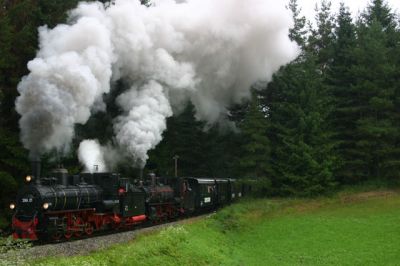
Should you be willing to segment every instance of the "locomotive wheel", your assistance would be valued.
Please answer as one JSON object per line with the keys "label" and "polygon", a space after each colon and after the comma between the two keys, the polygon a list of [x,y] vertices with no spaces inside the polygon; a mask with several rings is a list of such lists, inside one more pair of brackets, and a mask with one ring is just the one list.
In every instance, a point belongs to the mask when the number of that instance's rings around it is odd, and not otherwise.
{"label": "locomotive wheel", "polygon": [[88,235],[92,235],[94,231],[94,228],[92,224],[91,223],[87,223],[84,230],[86,231],[84,232]]}
{"label": "locomotive wheel", "polygon": [[73,231],[70,228],[72,224],[71,223],[71,219],[66,214],[63,218],[64,231],[64,235],[65,239],[69,240],[72,236],[73,235]]}
{"label": "locomotive wheel", "polygon": [[68,230],[64,233],[64,237],[68,240],[72,237],[73,233],[71,230],[67,229]]}
{"label": "locomotive wheel", "polygon": [[155,225],[161,224],[162,222],[162,217],[158,217],[158,215],[153,221],[152,219],[152,223]]}
{"label": "locomotive wheel", "polygon": [[[75,227],[83,230],[83,227],[84,223],[81,217],[77,217],[74,224]],[[81,237],[83,235],[83,231],[77,231],[73,234],[77,237]]]}
{"label": "locomotive wheel", "polygon": [[51,236],[52,239],[56,241],[60,240],[62,236],[62,233],[59,231],[55,231],[57,232],[54,232]]}
{"label": "locomotive wheel", "polygon": [[114,221],[111,225],[111,229],[114,230],[120,230],[121,228],[121,224],[119,223],[114,223]]}

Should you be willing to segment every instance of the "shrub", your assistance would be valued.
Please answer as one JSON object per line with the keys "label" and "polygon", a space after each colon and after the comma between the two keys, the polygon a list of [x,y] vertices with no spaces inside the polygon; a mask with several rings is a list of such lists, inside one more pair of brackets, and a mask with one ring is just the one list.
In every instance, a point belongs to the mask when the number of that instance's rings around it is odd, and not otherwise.
{"label": "shrub", "polygon": [[27,240],[20,240],[22,239],[15,240],[11,237],[13,236],[11,236],[4,238],[0,238],[0,253],[5,253],[11,250],[25,249],[31,247],[32,243]]}

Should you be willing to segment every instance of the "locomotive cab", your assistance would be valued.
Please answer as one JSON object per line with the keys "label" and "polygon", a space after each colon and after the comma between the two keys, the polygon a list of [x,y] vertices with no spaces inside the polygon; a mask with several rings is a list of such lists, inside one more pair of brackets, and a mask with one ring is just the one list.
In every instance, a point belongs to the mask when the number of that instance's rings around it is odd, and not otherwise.
{"label": "locomotive cab", "polygon": [[131,184],[127,178],[123,178],[119,180],[119,188],[118,192],[120,200],[119,202],[120,204],[119,209],[120,207],[120,212],[123,217],[129,217],[143,215],[145,214],[145,193],[141,190],[135,186]]}
{"label": "locomotive cab", "polygon": [[139,215],[143,215],[145,212],[145,205],[144,203],[145,193],[141,190],[137,188],[130,182],[128,178],[121,178],[120,174],[112,173],[94,173],[92,174],[86,173],[81,175],[85,181],[102,188],[103,194],[103,199],[96,207],[97,211],[102,212],[108,212],[110,211],[116,214],[126,217]]}
{"label": "locomotive cab", "polygon": [[148,178],[145,182],[140,184],[139,187],[145,192],[146,196],[145,200],[146,208],[146,214],[150,220],[154,223],[159,223],[159,222],[178,217],[181,211],[180,207],[180,198],[175,197],[175,192],[172,186],[165,184],[161,183],[159,178],[155,176],[152,172],[148,177]]}

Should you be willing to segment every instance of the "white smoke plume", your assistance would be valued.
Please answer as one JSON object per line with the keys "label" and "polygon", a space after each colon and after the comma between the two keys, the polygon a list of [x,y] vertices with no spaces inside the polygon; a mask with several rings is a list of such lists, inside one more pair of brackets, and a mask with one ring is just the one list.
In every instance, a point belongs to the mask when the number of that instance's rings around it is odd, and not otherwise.
{"label": "white smoke plume", "polygon": [[82,162],[85,168],[84,171],[92,173],[97,171],[100,172],[105,172],[107,169],[105,162],[104,155],[104,150],[101,146],[97,140],[85,140],[80,143],[78,151],[78,158],[80,162]]}
{"label": "white smoke plume", "polygon": [[173,0],[157,0],[149,7],[142,6],[138,0],[115,0],[105,8],[101,3],[82,3],[70,13],[71,20],[69,25],[60,25],[51,30],[40,28],[40,50],[37,56],[28,66],[31,73],[19,83],[20,96],[17,101],[17,110],[22,116],[20,121],[23,144],[34,153],[39,154],[54,149],[65,149],[73,139],[75,123],[85,124],[92,112],[102,106],[101,96],[109,91],[109,84],[122,79],[129,85],[130,89],[119,96],[116,101],[124,113],[115,120],[114,127],[116,144],[142,166],[147,159],[147,152],[158,144],[166,127],[166,118],[181,110],[189,100],[194,104],[197,119],[213,124],[224,120],[229,106],[249,98],[251,85],[258,81],[270,81],[274,72],[297,56],[299,48],[287,38],[292,22],[291,15],[282,1],[266,0],[190,0],[177,2]]}
{"label": "white smoke plume", "polygon": [[125,147],[135,160],[138,165],[143,165],[148,158],[147,152],[161,141],[162,132],[166,129],[166,118],[172,115],[171,106],[163,91],[163,86],[153,81],[140,88],[133,87],[127,92],[122,94],[117,98],[117,102],[126,112],[125,116],[118,117],[114,126],[117,141],[120,147]]}
{"label": "white smoke plume", "polygon": [[[50,31],[47,27],[39,27],[40,49],[36,58],[28,63],[30,74],[22,79],[18,86],[19,96],[16,102],[16,110],[23,117],[20,119],[21,139],[25,147],[31,151],[31,156],[37,156],[55,149],[62,151],[67,150],[74,135],[74,124],[85,124],[90,116],[92,108],[96,108],[96,104],[101,105],[103,93],[108,93],[110,89],[111,68],[113,49],[109,27],[105,25],[106,21],[97,19],[93,12],[92,16],[81,17],[69,25],[60,25]],[[98,4],[94,4],[92,9],[97,9],[97,13],[104,14],[104,9]]]}

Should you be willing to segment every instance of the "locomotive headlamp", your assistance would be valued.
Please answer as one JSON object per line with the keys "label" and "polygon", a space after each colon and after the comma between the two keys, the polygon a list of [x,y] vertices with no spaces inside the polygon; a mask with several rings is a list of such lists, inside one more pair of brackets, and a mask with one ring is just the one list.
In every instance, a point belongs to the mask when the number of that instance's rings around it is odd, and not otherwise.
{"label": "locomotive headlamp", "polygon": [[25,180],[27,181],[25,182],[29,182],[28,183],[32,181],[32,176],[28,175],[29,176],[26,176]]}
{"label": "locomotive headlamp", "polygon": [[16,206],[14,203],[11,203],[9,207],[10,207],[11,210],[14,210]]}
{"label": "locomotive headlamp", "polygon": [[46,210],[49,208],[49,203],[44,203],[43,205],[43,209]]}

